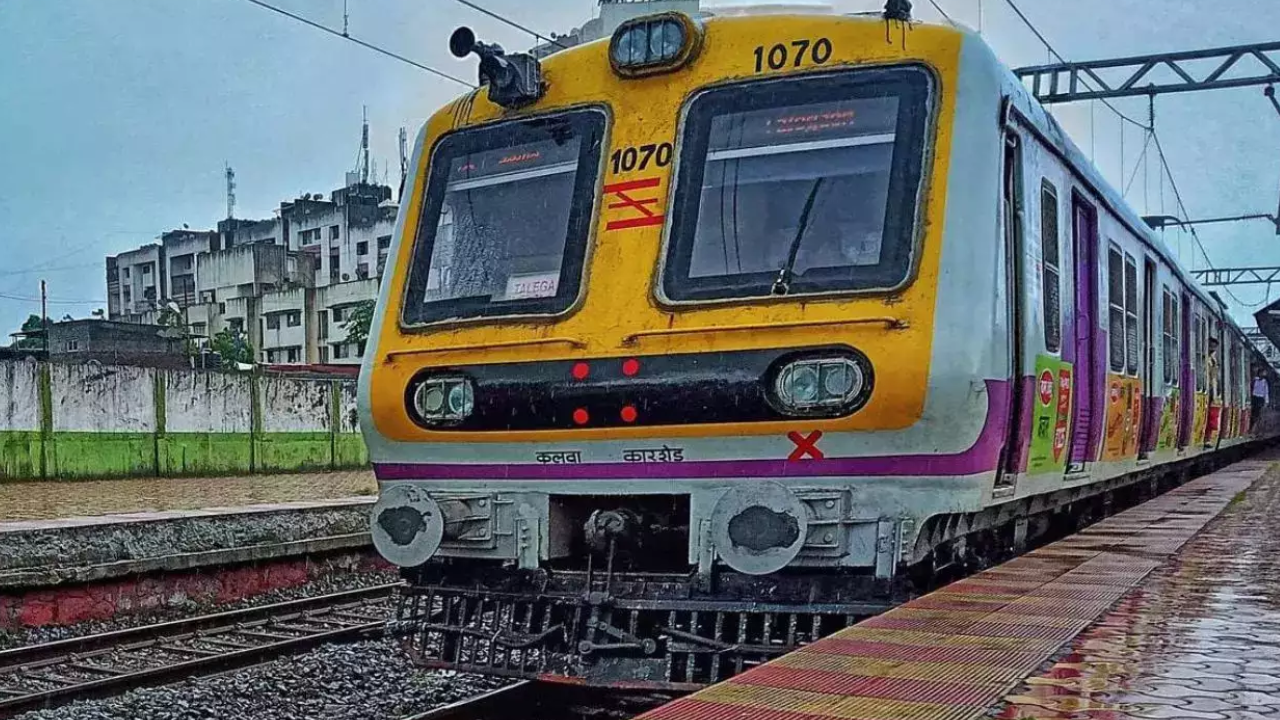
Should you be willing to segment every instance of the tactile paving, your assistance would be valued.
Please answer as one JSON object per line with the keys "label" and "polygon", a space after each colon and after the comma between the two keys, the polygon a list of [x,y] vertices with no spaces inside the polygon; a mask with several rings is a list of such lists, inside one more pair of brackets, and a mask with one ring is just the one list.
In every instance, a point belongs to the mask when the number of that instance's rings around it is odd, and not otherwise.
{"label": "tactile paving", "polygon": [[[1194,651],[1207,632],[1221,642],[1244,648],[1257,641],[1247,629],[1234,628],[1234,635],[1208,624],[1177,636],[1168,636],[1166,623],[1135,615],[1133,608],[1152,606],[1175,613],[1185,608],[1169,604],[1155,588],[1136,588],[1152,575],[1198,573],[1210,565],[1221,575],[1245,572],[1236,562],[1247,551],[1223,540],[1190,563],[1179,557],[1161,567],[1237,496],[1271,468],[1272,462],[1250,462],[1205,476],[1079,533],[913,601],[790,654],[641,716],[643,720],[977,720],[997,709],[1006,720],[1036,718],[1224,718],[1209,696],[1184,704],[1167,689],[1183,682],[1223,688],[1247,672],[1276,694],[1251,697],[1255,707],[1274,710],[1258,717],[1280,717],[1280,674],[1280,619],[1270,647],[1275,657],[1234,659]],[[1133,713],[1106,698],[1108,682],[1147,650],[1132,648],[1129,635],[1146,632],[1166,650],[1184,649],[1183,677],[1154,680],[1142,691],[1151,704]],[[1073,647],[1048,674],[1026,679],[1066,644]],[[1280,514],[1280,480],[1267,480],[1276,486],[1272,517]],[[1274,533],[1272,557],[1280,559],[1280,533]],[[1016,686],[1019,690],[1003,706],[1000,701]]]}

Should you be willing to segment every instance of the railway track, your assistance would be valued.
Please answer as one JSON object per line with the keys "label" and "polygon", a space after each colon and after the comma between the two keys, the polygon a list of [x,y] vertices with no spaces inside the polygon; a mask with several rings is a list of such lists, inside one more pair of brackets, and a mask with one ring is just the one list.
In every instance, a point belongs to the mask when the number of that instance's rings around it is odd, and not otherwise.
{"label": "railway track", "polygon": [[368,638],[381,634],[394,608],[394,590],[400,583],[394,583],[76,638],[0,651],[0,719],[28,710],[59,705],[74,700],[115,694],[137,687],[158,684],[255,665],[331,642]]}
{"label": "railway track", "polygon": [[526,680],[414,715],[406,717],[401,720],[624,720],[675,699],[679,694],[661,693],[637,693],[607,689]]}

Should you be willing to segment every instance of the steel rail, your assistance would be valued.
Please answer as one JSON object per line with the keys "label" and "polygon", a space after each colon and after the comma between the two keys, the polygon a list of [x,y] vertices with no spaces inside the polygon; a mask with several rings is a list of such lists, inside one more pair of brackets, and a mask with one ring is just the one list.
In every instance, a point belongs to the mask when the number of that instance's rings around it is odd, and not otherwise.
{"label": "steel rail", "polygon": [[468,720],[485,717],[506,706],[532,696],[536,681],[524,680],[458,701],[431,709],[424,712],[406,717],[402,720]]}
{"label": "steel rail", "polygon": [[[107,695],[138,687],[248,667],[327,643],[377,636],[384,631],[387,618],[359,611],[393,598],[392,591],[402,583],[395,583],[197,617],[8,650],[0,653],[0,718],[38,707],[55,706],[74,699]],[[140,656],[145,651],[154,651],[177,660],[140,666],[120,669],[118,657]],[[87,661],[108,657],[108,664],[97,665]]]}

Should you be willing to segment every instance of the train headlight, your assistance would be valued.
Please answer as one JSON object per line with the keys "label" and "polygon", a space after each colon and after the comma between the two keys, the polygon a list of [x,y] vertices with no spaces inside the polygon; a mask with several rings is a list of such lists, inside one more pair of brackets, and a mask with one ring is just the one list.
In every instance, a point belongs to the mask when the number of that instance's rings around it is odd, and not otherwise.
{"label": "train headlight", "polygon": [[633,19],[619,26],[612,38],[609,50],[610,61],[616,73],[624,76],[635,77],[673,71],[685,65],[693,58],[701,44],[701,33],[698,24],[687,15],[676,11]]}
{"label": "train headlight", "polygon": [[412,415],[420,422],[431,425],[453,424],[465,420],[474,411],[474,390],[471,382],[468,378],[457,376],[447,377],[427,377],[414,386],[410,395]]}
{"label": "train headlight", "polygon": [[777,372],[774,384],[774,397],[780,410],[789,414],[804,415],[841,415],[855,410],[865,402],[870,390],[870,365],[852,357],[824,357],[796,360],[785,365]]}

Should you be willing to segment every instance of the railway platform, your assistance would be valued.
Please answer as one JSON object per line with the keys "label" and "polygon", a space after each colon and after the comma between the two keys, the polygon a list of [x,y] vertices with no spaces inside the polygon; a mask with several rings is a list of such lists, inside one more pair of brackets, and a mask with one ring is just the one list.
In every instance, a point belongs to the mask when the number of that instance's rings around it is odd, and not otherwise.
{"label": "railway platform", "polygon": [[748,672],[642,715],[642,720],[965,720],[977,718],[1104,720],[1249,720],[1280,717],[1280,529],[1280,455],[1274,452],[1222,469],[1028,554],[955,583]]}
{"label": "railway platform", "polygon": [[59,481],[22,481],[0,482],[0,523],[153,512],[159,512],[325,500],[355,496],[376,496],[377,486],[371,469],[280,474],[209,477],[147,478]]}
{"label": "railway platform", "polygon": [[369,471],[213,478],[158,478],[96,481],[0,483],[0,628],[70,624],[161,607],[228,602],[303,583],[336,570],[381,568],[372,552],[367,519],[376,486]]}

